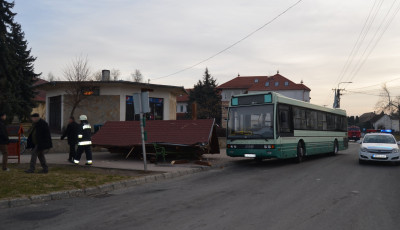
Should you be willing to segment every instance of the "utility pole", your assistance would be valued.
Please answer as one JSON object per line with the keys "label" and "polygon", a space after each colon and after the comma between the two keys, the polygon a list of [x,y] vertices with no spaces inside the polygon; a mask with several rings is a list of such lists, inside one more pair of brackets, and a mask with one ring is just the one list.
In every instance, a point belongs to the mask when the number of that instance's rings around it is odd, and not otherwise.
{"label": "utility pole", "polygon": [[351,82],[341,82],[337,85],[339,86],[335,89],[331,89],[335,91],[335,95],[334,99],[333,108],[340,108],[340,97],[342,94],[341,95],[341,90],[343,90],[343,91],[346,89],[342,88],[342,89],[340,88],[340,84],[345,83],[353,83]]}
{"label": "utility pole", "polygon": [[137,93],[133,94],[134,106],[134,110],[135,114],[140,114],[140,128],[142,143],[143,162],[144,164],[144,171],[147,171],[146,147],[145,143],[146,139],[146,135],[144,130],[145,124],[145,118],[142,114],[150,112],[149,101],[149,92],[143,92],[141,93]]}

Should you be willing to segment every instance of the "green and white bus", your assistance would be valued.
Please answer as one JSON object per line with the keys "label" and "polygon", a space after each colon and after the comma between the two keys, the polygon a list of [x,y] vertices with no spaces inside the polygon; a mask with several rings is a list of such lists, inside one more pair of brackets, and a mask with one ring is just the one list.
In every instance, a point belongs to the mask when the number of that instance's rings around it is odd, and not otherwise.
{"label": "green and white bus", "polygon": [[340,150],[348,149],[347,124],[346,111],[339,109],[332,109],[289,98],[274,92],[266,92],[264,93],[236,95],[231,98],[228,114],[227,127],[227,155],[233,157],[244,157],[255,158],[256,160],[277,158],[281,159],[294,158],[297,162],[301,162],[305,156],[328,153],[336,154]]}

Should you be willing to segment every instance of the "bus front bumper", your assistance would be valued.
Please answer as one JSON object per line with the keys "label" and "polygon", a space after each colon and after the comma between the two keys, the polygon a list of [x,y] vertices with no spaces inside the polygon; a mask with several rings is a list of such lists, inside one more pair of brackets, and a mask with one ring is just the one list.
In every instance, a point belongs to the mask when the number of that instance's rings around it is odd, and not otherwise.
{"label": "bus front bumper", "polygon": [[238,157],[257,158],[262,158],[266,159],[273,158],[280,158],[278,157],[279,155],[277,149],[239,149],[227,148],[226,151],[227,155],[231,157]]}

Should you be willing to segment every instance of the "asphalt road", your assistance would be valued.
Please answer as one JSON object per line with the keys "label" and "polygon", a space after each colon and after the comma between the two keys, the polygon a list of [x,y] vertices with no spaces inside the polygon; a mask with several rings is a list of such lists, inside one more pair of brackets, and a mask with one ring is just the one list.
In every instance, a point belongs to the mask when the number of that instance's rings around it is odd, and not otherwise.
{"label": "asphalt road", "polygon": [[323,230],[336,229],[389,230],[400,229],[400,166],[377,164],[359,165],[357,159],[358,144],[352,143],[347,151],[340,152],[336,157],[325,156],[309,159],[299,165],[284,161],[266,161],[259,163],[248,160],[238,161],[231,167],[213,170],[171,180],[138,186],[103,196],[62,200],[24,207],[0,210],[0,229],[164,229],[266,229],[270,230],[281,229],[314,229]]}

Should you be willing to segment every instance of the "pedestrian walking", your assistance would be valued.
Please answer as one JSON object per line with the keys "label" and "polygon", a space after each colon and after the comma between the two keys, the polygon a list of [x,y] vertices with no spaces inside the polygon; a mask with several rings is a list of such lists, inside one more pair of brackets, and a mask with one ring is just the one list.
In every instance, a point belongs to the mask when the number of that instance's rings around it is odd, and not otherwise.
{"label": "pedestrian walking", "polygon": [[74,164],[79,164],[79,162],[81,158],[82,153],[85,152],[86,156],[86,161],[87,159],[86,165],[92,165],[92,153],[91,144],[92,146],[91,137],[91,126],[87,120],[87,116],[85,115],[81,115],[80,118],[81,123],[80,126],[78,134],[78,145],[76,157],[74,160]]}
{"label": "pedestrian walking", "polygon": [[76,123],[74,118],[72,115],[69,119],[69,121],[68,125],[61,138],[62,141],[66,136],[68,140],[69,150],[69,156],[67,160],[72,163],[75,158],[76,152],[76,146],[78,142],[78,132],[80,127],[79,124]]}
{"label": "pedestrian walking", "polygon": [[33,148],[32,152],[30,164],[30,168],[24,172],[28,173],[34,173],[37,159],[38,158],[43,169],[38,173],[48,173],[48,168],[44,154],[44,150],[45,151],[52,148],[52,143],[50,131],[49,127],[46,121],[40,118],[38,112],[31,115],[32,122],[32,126],[29,132],[28,140],[27,144],[27,148]]}
{"label": "pedestrian walking", "polygon": [[6,118],[7,117],[5,113],[1,112],[0,113],[0,151],[2,154],[3,155],[2,160],[2,170],[5,171],[9,171],[9,169],[7,167],[8,155],[8,151],[7,146],[9,143],[9,139],[7,131],[5,122]]}

